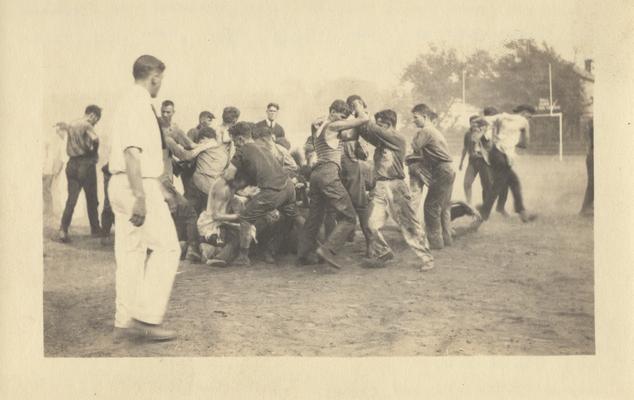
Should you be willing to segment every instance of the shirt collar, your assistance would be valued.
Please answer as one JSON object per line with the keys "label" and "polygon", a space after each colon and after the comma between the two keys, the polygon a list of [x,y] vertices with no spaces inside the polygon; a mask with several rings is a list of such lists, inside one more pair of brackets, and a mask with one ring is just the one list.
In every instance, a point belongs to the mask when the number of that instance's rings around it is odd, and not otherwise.
{"label": "shirt collar", "polygon": [[149,93],[145,88],[138,84],[134,84],[133,87],[132,91],[136,97],[141,98],[145,100],[151,100],[151,97]]}

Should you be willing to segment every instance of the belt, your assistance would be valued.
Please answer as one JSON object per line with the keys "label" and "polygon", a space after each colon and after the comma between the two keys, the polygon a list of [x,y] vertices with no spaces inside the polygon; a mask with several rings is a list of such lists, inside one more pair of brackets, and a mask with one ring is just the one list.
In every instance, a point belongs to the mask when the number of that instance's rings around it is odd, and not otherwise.
{"label": "belt", "polygon": [[315,170],[322,166],[330,164],[334,164],[335,165],[340,169],[341,169],[341,165],[338,163],[334,161],[319,161],[313,166],[312,170]]}
{"label": "belt", "polygon": [[[126,172],[124,171],[119,171],[115,172],[111,172],[112,177],[113,176],[122,175],[126,175]],[[142,179],[153,179],[160,180],[160,177],[142,177]]]}

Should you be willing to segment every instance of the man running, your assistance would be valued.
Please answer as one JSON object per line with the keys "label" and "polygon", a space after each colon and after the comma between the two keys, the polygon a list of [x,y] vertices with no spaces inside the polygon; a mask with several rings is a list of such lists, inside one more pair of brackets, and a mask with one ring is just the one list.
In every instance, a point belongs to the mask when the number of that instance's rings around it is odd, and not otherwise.
{"label": "man running", "polygon": [[468,153],[468,164],[465,172],[463,185],[465,194],[466,202],[471,205],[472,199],[472,185],[476,177],[479,175],[482,189],[482,202],[485,202],[487,197],[492,192],[492,184],[490,168],[487,162],[488,155],[482,144],[481,140],[486,128],[487,122],[475,114],[469,118],[470,124],[470,129],[465,133],[462,153],[460,161],[459,170],[462,170],[465,157]]}
{"label": "man running", "polygon": [[529,119],[535,111],[532,106],[520,105],[513,110],[514,114],[503,113],[491,116],[485,117],[490,126],[484,136],[491,144],[489,159],[493,174],[493,193],[483,205],[481,209],[482,218],[486,220],[489,218],[493,205],[497,197],[502,194],[506,186],[508,186],[514,198],[514,207],[523,223],[535,220],[537,215],[528,213],[524,206],[523,199],[519,177],[513,168],[515,148],[526,148],[530,134],[529,127]]}
{"label": "man running", "polygon": [[[508,196],[509,189],[508,184],[499,190],[500,192],[497,197],[496,210],[497,213],[504,217],[509,217],[509,214],[505,211],[505,207]],[[490,194],[494,197],[493,188],[493,174],[488,156],[492,146],[491,142],[486,140],[485,135],[481,135],[481,143],[484,155],[486,155],[486,162],[487,160],[491,186]],[[483,109],[483,117],[492,117],[501,113],[494,106],[488,106]],[[489,128],[488,123],[484,127],[485,134]],[[482,205],[485,200],[484,198]]]}

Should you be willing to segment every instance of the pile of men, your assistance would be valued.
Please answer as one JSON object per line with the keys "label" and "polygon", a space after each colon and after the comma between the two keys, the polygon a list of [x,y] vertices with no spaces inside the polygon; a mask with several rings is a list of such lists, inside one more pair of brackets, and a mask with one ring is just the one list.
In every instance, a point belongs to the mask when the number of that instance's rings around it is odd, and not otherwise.
{"label": "pile of men", "polygon": [[[79,192],[85,190],[92,234],[108,238],[114,220],[117,273],[115,326],[118,332],[139,334],[153,340],[169,340],[175,334],[160,327],[180,258],[216,266],[249,265],[253,256],[272,264],[283,252],[295,252],[300,265],[323,263],[341,269],[341,250],[354,234],[357,220],[366,242],[366,265],[385,266],[395,255],[381,232],[389,215],[397,224],[405,241],[420,260],[418,267],[422,272],[435,268],[431,250],[451,246],[455,235],[451,220],[467,214],[475,219],[475,228],[489,216],[493,203],[510,188],[515,200],[515,208],[524,222],[535,218],[524,210],[519,179],[512,167],[511,153],[519,137],[527,140],[530,107],[519,107],[516,114],[489,114],[472,118],[460,165],[468,151],[469,165],[464,188],[479,174],[483,183],[483,203],[479,213],[467,203],[450,201],[455,175],[445,136],[435,127],[436,113],[425,104],[415,105],[411,111],[414,124],[420,129],[410,144],[397,130],[397,112],[388,108],[370,115],[363,99],[357,95],[331,102],[327,115],[314,120],[302,154],[292,153],[283,128],[275,121],[280,105],[271,102],[266,109],[267,118],[257,123],[239,121],[240,112],[235,106],[223,109],[221,124],[213,128],[214,113],[201,111],[198,125],[186,133],[172,121],[176,106],[169,99],[162,102],[160,117],[150,103],[160,90],[165,65],[153,56],[143,55],[133,65],[134,85],[115,110],[109,161],[103,168],[105,193],[103,227],[98,222],[95,167],[99,139],[93,129],[101,117],[101,108],[89,105],[83,118],[70,124],[60,123],[56,126],[67,133],[69,195],[59,233],[60,241],[69,242],[68,230]],[[366,161],[369,152],[362,142],[374,147],[372,162]],[[175,175],[182,179],[183,194],[174,185]],[[421,198],[424,186],[428,188],[424,203]],[[424,219],[417,217],[422,202]]]}
{"label": "pile of men", "polygon": [[[465,135],[460,170],[468,153],[469,157],[464,180],[466,203],[450,201],[455,175],[445,137],[433,124],[437,114],[423,103],[412,108],[413,121],[419,129],[411,144],[412,153],[408,155],[408,143],[396,130],[397,113],[389,109],[377,112],[372,120],[367,112],[367,106],[360,96],[352,95],[346,101],[336,100],[330,106],[328,115],[313,121],[304,149],[304,157],[292,157],[283,127],[275,121],[280,105],[271,102],[266,109],[267,118],[257,123],[239,122],[240,110],[230,105],[223,110],[221,125],[213,129],[214,113],[201,111],[198,125],[185,133],[173,120],[175,106],[172,100],[164,100],[157,118],[163,145],[164,168],[161,188],[176,227],[181,249],[181,259],[218,266],[248,265],[252,241],[258,243],[263,261],[274,264],[283,243],[293,242],[300,264],[315,264],[323,260],[338,268],[336,257],[342,246],[353,234],[358,221],[366,243],[366,258],[386,262],[395,257],[380,231],[389,214],[401,229],[404,238],[421,260],[421,270],[431,269],[433,265],[430,249],[441,249],[452,244],[455,233],[451,227],[452,204],[455,214],[479,216],[471,205],[471,186],[476,176],[480,176],[483,204],[477,208],[486,220],[497,197],[497,211],[507,217],[504,207],[509,187],[515,199],[515,208],[524,222],[535,218],[523,208],[519,179],[513,170],[508,137],[514,132],[520,132],[518,147],[525,147],[531,108],[524,105],[515,109],[516,115],[502,114],[490,106],[482,114],[470,117],[470,129]],[[99,139],[93,128],[101,117],[101,108],[91,105],[86,108],[84,117],[71,123],[57,123],[57,129],[67,132],[69,194],[58,235],[61,241],[70,241],[68,229],[79,193],[84,188],[92,234],[108,238],[114,220],[108,196],[109,164],[103,167],[105,201],[100,228],[97,212],[96,162]],[[428,188],[424,204],[424,221],[416,217],[424,186]],[[366,162],[368,152],[359,139],[374,146],[374,166]],[[184,193],[179,193],[174,184],[175,175],[181,177]],[[303,213],[297,211],[297,193],[308,194],[301,202]],[[322,244],[318,246],[318,236],[322,228],[325,232]],[[406,175],[410,177],[409,186],[405,183]]]}

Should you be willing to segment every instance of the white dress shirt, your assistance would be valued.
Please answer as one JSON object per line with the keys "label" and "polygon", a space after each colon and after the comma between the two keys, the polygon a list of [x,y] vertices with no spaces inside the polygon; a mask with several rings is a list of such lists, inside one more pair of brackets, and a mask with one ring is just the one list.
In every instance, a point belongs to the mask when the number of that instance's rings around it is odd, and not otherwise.
{"label": "white dress shirt", "polygon": [[159,178],[164,171],[161,134],[156,116],[152,108],[150,96],[146,89],[136,84],[122,99],[115,111],[111,136],[111,149],[109,163],[109,169],[113,174],[126,172],[124,152],[127,148],[133,147],[138,148],[141,152],[139,156],[141,167],[142,178]]}
{"label": "white dress shirt", "polygon": [[[528,140],[529,126],[528,120],[521,115],[515,114],[502,113],[492,116],[483,117],[489,122],[488,128],[484,134],[485,138],[492,141],[493,144],[497,149],[506,154],[509,164],[512,164],[516,146],[524,146],[527,144],[521,142]],[[522,137],[522,131],[527,135]]]}

